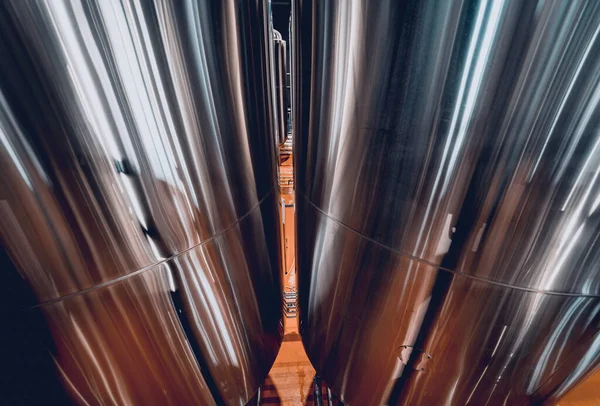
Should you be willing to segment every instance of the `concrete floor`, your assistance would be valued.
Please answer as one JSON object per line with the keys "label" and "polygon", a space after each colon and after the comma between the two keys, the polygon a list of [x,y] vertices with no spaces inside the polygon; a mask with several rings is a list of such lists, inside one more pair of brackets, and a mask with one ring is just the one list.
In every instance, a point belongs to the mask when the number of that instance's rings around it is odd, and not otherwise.
{"label": "concrete floor", "polygon": [[272,405],[301,406],[313,404],[312,385],[315,371],[308,359],[301,342],[297,327],[296,319],[286,319],[285,334],[281,349],[265,383],[262,388],[261,401],[260,405]]}

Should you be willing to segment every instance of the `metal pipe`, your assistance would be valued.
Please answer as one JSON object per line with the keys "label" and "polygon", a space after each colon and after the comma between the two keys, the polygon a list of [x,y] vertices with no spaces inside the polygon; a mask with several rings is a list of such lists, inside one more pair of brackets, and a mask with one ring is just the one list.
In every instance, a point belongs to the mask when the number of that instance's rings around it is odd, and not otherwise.
{"label": "metal pipe", "polygon": [[578,1],[472,0],[392,2],[344,1],[296,1],[293,6],[294,145],[296,198],[300,325],[305,348],[318,373],[346,403],[363,405],[394,404],[510,404],[551,401],[563,395],[596,367],[600,354],[600,250],[596,249],[600,231],[600,105],[600,3]]}
{"label": "metal pipe", "polygon": [[287,57],[286,42],[282,39],[281,35],[278,31],[274,30],[274,69],[275,91],[275,103],[277,115],[277,141],[279,146],[282,146],[286,141],[288,137],[288,129],[287,121],[288,111],[287,78]]}
{"label": "metal pipe", "polygon": [[281,341],[281,299],[278,196],[276,176],[274,97],[271,85],[272,32],[267,1],[95,1],[11,0],[0,3],[0,218],[0,240],[18,270],[36,294],[56,344],[51,354],[65,388],[76,404],[245,404],[262,382],[274,360]]}

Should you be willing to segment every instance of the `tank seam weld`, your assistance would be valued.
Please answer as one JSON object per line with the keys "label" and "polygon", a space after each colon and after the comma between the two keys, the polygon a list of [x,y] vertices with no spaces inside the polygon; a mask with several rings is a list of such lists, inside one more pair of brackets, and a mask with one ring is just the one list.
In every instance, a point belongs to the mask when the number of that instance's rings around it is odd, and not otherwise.
{"label": "tank seam weld", "polygon": [[600,294],[590,294],[542,290],[515,285],[478,276],[440,266],[421,258],[415,256],[407,252],[391,247],[361,233],[357,230],[327,213],[310,200],[307,196],[300,192],[296,192],[297,195],[301,195],[306,201],[322,215],[364,239],[379,246],[395,253],[401,256],[406,257],[433,267],[439,270],[451,273],[463,277],[486,283],[508,288],[534,293],[561,296],[577,297],[600,298]]}
{"label": "tank seam weld", "polygon": [[53,304],[77,296],[85,294],[91,291],[103,288],[143,273],[148,271],[157,266],[168,262],[201,246],[214,240],[231,230],[243,220],[253,213],[273,192],[275,188],[275,184],[263,197],[244,214],[241,216],[233,223],[224,229],[218,232],[207,239],[202,241],[183,250],[174,255],[170,256],[152,264],[141,268],[137,270],[118,277],[78,291],[74,292],[55,298],[43,301],[37,304],[24,309],[24,310],[38,308]]}

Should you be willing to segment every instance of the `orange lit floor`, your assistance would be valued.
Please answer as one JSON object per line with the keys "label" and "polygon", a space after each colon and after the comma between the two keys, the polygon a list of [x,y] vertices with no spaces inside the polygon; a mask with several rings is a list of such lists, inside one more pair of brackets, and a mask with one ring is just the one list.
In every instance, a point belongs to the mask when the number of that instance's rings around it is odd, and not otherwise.
{"label": "orange lit floor", "polygon": [[260,405],[277,405],[296,406],[313,405],[313,395],[312,384],[315,372],[307,357],[298,334],[296,319],[291,319],[285,318],[286,322],[285,335],[280,351],[265,383],[262,387],[261,400]]}
{"label": "orange lit floor", "polygon": [[[284,336],[282,345],[275,362],[265,382],[261,388],[261,396],[260,405],[276,405],[297,406],[313,405],[313,382],[315,371],[308,359],[303,347],[298,331],[298,323],[295,314],[290,314],[291,317],[284,317]],[[284,265],[283,283],[285,291],[290,292],[296,290],[295,258],[294,239],[295,235],[294,218],[294,207],[292,162],[291,155],[280,167],[280,174],[281,196],[285,205],[285,211],[282,215],[282,254]]]}

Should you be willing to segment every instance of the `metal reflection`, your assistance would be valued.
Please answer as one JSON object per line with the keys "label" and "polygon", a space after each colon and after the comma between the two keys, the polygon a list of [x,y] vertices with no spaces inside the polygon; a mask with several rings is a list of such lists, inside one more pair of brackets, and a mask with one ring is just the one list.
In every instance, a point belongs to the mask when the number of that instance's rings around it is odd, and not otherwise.
{"label": "metal reflection", "polygon": [[281,313],[275,143],[274,89],[271,85],[272,34],[267,1],[62,1],[38,0],[30,2],[6,1],[0,4],[0,203],[0,239],[24,279],[31,285],[46,313],[59,349],[54,356],[66,387],[77,403],[154,404],[245,404],[261,382],[280,344],[278,328]]}
{"label": "metal reflection", "polygon": [[[523,404],[531,401],[536,391],[555,373],[562,375],[562,379],[566,378],[565,372],[557,369],[580,347],[588,347],[597,332],[600,319],[600,304],[597,298],[550,295],[505,288],[457,276],[451,285],[429,335],[424,345],[434,356],[431,368],[425,373],[409,372],[399,404]],[[442,354],[440,362],[436,362],[435,354]],[[578,380],[571,378],[570,387]],[[575,374],[581,376],[582,370]]]}
{"label": "metal reflection", "polygon": [[[376,3],[360,1],[296,2],[293,8],[294,126],[298,225],[298,270],[300,277],[300,310],[304,344],[318,371],[347,404],[405,403],[410,404],[507,404],[556,398],[578,383],[598,362],[593,338],[600,331],[595,310],[600,300],[599,251],[600,140],[598,106],[600,94],[600,5],[594,2],[465,0]],[[399,356],[398,347],[420,349],[411,353],[408,369]],[[415,367],[421,353],[432,355],[426,372]]]}
{"label": "metal reflection", "polygon": [[279,291],[265,289],[277,277],[278,256],[269,256],[267,245],[278,229],[274,226],[261,235],[263,213],[269,215],[277,201],[273,197],[263,203],[262,210],[254,211],[234,227],[218,237],[149,270],[79,295],[72,296],[43,307],[57,344],[54,358],[66,388],[77,403],[154,404],[246,404],[262,382],[276,356],[281,338],[278,329],[281,305]]}

